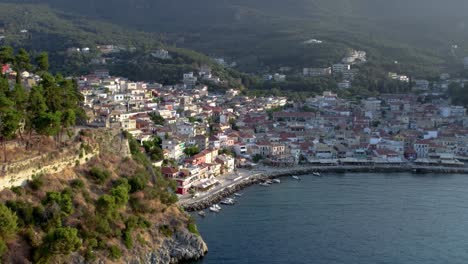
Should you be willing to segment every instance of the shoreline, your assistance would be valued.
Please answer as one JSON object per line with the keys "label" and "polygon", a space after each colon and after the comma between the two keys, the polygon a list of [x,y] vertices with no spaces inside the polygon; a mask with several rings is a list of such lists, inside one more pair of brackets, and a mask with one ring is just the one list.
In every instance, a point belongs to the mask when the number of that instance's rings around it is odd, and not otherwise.
{"label": "shoreline", "polygon": [[386,166],[337,166],[323,167],[305,166],[303,167],[292,167],[288,169],[279,169],[278,171],[260,172],[256,172],[252,171],[252,175],[247,178],[229,185],[217,191],[198,201],[188,201],[179,205],[187,212],[192,212],[206,209],[212,205],[218,203],[222,200],[248,187],[266,180],[277,178],[311,174],[315,172],[325,173],[401,173],[424,174],[436,173],[461,174],[468,174],[468,168],[464,167],[459,168],[451,167],[436,167],[414,166],[404,166],[400,167]]}

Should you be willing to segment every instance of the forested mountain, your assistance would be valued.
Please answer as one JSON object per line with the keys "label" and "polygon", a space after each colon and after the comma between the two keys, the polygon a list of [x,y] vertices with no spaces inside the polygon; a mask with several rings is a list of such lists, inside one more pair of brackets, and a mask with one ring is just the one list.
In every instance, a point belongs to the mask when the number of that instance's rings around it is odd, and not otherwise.
{"label": "forested mountain", "polygon": [[[10,12],[4,7],[0,13],[0,23],[21,25],[40,21],[38,30],[49,31],[57,25],[69,27],[62,31],[50,33],[44,37],[53,41],[42,41],[40,49],[51,50],[43,45],[68,45],[71,39],[81,42],[88,39],[108,40],[117,39],[121,42],[134,43],[146,39],[150,42],[159,41],[180,47],[189,48],[211,55],[227,57],[238,62],[241,70],[252,72],[271,69],[276,70],[279,66],[310,67],[323,67],[340,60],[347,50],[351,48],[368,51],[370,60],[386,70],[402,72],[420,77],[436,76],[440,71],[460,68],[461,57],[468,55],[468,17],[464,14],[468,7],[468,2],[461,0],[290,0],[144,0],[0,0],[0,3],[11,3],[16,9],[29,6],[28,11],[23,16],[11,18]],[[322,45],[304,45],[303,41],[314,38],[325,41]],[[401,63],[397,66],[393,65],[395,60]],[[44,17],[55,17],[51,21]],[[456,50],[451,45],[459,45]],[[94,34],[93,39],[88,34]]]}
{"label": "forested mountain", "polygon": [[[375,60],[385,64],[397,60],[403,63],[402,70],[411,71],[421,74],[417,69],[422,67],[431,70],[436,66],[446,66],[455,63],[467,50],[464,44],[468,44],[467,16],[468,2],[461,0],[306,0],[206,0],[199,1],[185,0],[84,0],[80,1],[66,0],[2,0],[1,2],[28,3],[45,3],[57,9],[124,26],[130,29],[161,33],[164,40],[177,45],[195,49],[206,53],[235,58],[245,69],[253,70],[260,65],[277,67],[282,65],[315,66],[322,66],[338,59],[348,47],[367,50]],[[301,42],[311,38],[322,39],[326,41],[321,47],[301,45]],[[459,49],[454,51],[450,48],[455,44],[460,45]]]}

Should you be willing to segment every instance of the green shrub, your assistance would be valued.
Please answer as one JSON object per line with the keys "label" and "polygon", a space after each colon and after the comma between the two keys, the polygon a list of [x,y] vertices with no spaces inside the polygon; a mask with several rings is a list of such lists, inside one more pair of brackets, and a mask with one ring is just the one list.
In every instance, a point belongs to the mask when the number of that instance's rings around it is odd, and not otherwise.
{"label": "green shrub", "polygon": [[200,234],[195,223],[188,223],[187,227],[189,232],[190,232],[196,235],[200,236]]}
{"label": "green shrub", "polygon": [[29,203],[21,201],[6,201],[6,206],[12,210],[16,214],[18,218],[18,222],[19,226],[23,226],[33,224],[34,222],[34,217],[33,213],[34,209],[32,205]]}
{"label": "green shrub", "polygon": [[167,225],[163,225],[159,227],[159,231],[165,236],[168,237],[172,237],[173,235],[173,230]]}
{"label": "green shrub", "polygon": [[16,195],[21,196],[22,194],[22,192],[23,188],[18,186],[14,187],[11,187],[11,191],[15,193]]}
{"label": "green shrub", "polygon": [[111,235],[112,231],[108,219],[105,217],[96,216],[95,222],[96,232],[97,232],[103,235],[107,236]]}
{"label": "green shrub", "polygon": [[6,206],[4,204],[0,204],[0,238],[6,239],[12,236],[16,233],[18,226],[18,219],[17,215],[13,212]]}
{"label": "green shrub", "polygon": [[105,194],[100,197],[97,202],[97,211],[102,215],[109,218],[115,216],[117,211],[117,207],[115,199],[115,197],[110,195]]}
{"label": "green shrub", "polygon": [[123,241],[125,246],[129,249],[131,249],[133,246],[133,242],[131,230],[128,229],[124,231],[123,236]]}
{"label": "green shrub", "polygon": [[0,238],[0,260],[2,256],[6,253],[8,249],[6,244],[4,240]]}
{"label": "green shrub", "polygon": [[122,254],[121,250],[117,247],[117,246],[113,245],[109,247],[109,257],[113,260],[117,260],[121,258]]}
{"label": "green shrub", "polygon": [[139,172],[129,179],[128,181],[131,187],[131,191],[132,193],[140,191],[144,189],[147,185],[149,180],[149,176],[145,173],[143,172]]}
{"label": "green shrub", "polygon": [[93,251],[93,250],[88,248],[85,253],[85,259],[89,262],[93,262],[97,259],[96,255]]}
{"label": "green shrub", "polygon": [[93,166],[89,172],[89,176],[98,183],[101,184],[105,183],[110,177],[111,176],[110,172],[104,169],[101,169]]}
{"label": "green shrub", "polygon": [[114,197],[116,205],[120,207],[126,205],[128,202],[129,198],[129,194],[130,186],[127,184],[122,184],[116,187],[111,190],[111,195]]}
{"label": "green shrub", "polygon": [[81,246],[81,241],[78,235],[78,230],[74,228],[65,227],[63,228],[59,228],[53,229],[47,233],[46,237],[44,238],[44,242],[40,248],[36,253],[35,260],[39,262],[47,263],[48,258],[53,255],[67,255],[78,250]]}
{"label": "green shrub", "polygon": [[43,177],[43,175],[41,174],[37,174],[36,176],[35,174],[29,182],[29,185],[31,189],[36,191],[41,189],[44,184]]}
{"label": "green shrub", "polygon": [[70,184],[72,188],[77,189],[82,189],[84,186],[84,182],[80,179],[74,179],[76,180],[72,180]]}
{"label": "green shrub", "polygon": [[72,213],[73,212],[72,193],[70,189],[65,189],[62,193],[54,192],[47,192],[46,197],[42,202],[45,205],[52,203],[57,203],[60,207],[62,212],[68,215]]}

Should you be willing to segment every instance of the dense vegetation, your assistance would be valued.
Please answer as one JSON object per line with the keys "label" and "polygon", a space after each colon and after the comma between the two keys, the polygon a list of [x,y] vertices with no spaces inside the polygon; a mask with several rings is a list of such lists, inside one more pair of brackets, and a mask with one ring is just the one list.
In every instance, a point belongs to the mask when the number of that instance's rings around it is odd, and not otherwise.
{"label": "dense vegetation", "polygon": [[[12,191],[5,190],[0,193],[0,232],[0,255],[6,263],[31,261],[35,263],[69,263],[69,254],[76,252],[90,262],[98,258],[116,261],[127,252],[139,252],[135,248],[150,250],[155,248],[154,241],[165,236],[165,233],[154,227],[163,227],[172,234],[179,228],[187,228],[194,223],[172,205],[178,200],[174,193],[175,184],[163,178],[158,170],[154,170],[154,176],[145,167],[146,161],[142,160],[138,149],[131,149],[134,160],[105,154],[92,160],[86,165],[77,167],[67,174],[69,178],[53,175],[37,175],[25,188],[13,188]],[[82,135],[80,140],[93,140]],[[87,135],[94,135],[91,131]]]}
{"label": "dense vegetation", "polygon": [[[155,81],[166,84],[172,84],[180,81],[183,73],[196,70],[202,65],[211,65],[215,73],[226,76],[228,81],[233,80],[225,70],[214,63],[209,57],[190,50],[164,45],[160,43],[161,35],[125,29],[119,26],[97,20],[75,15],[68,14],[60,11],[54,10],[45,5],[0,3],[0,36],[5,36],[0,42],[18,48],[23,48],[29,51],[34,58],[41,51],[48,51],[51,63],[51,72],[57,72],[76,75],[85,74],[104,67],[110,69],[112,74],[125,76],[133,80]],[[121,52],[110,54],[100,54],[96,45],[113,45],[121,48]],[[151,53],[160,48],[169,50],[172,60],[162,60],[152,57]],[[69,48],[86,48],[90,48],[89,52],[69,52]],[[102,65],[92,61],[97,58],[106,59],[106,64]],[[21,33],[23,29],[28,31]]]}
{"label": "dense vegetation", "polygon": [[[0,76],[0,138],[3,144],[5,162],[7,161],[6,148],[6,141],[13,139],[19,135],[23,141],[26,141],[26,149],[29,145],[29,140],[34,133],[46,136],[53,136],[59,144],[64,133],[71,127],[75,125],[78,119],[84,117],[83,112],[81,108],[82,96],[78,89],[76,84],[71,80],[63,78],[61,75],[53,76],[48,71],[49,63],[47,53],[40,53],[35,59],[35,65],[31,65],[31,60],[29,55],[23,48],[15,53],[12,47],[5,46],[0,48],[0,64],[11,64],[15,72],[16,80],[14,84],[10,84],[7,74]],[[26,70],[33,70],[40,75],[41,80],[28,91],[22,84],[21,73]],[[29,136],[25,140],[25,135]]]}
{"label": "dense vegetation", "polygon": [[[40,49],[49,51],[53,71],[77,75],[87,73],[97,68],[109,68],[112,74],[125,76],[133,80],[156,81],[165,84],[179,83],[183,73],[196,70],[202,65],[211,65],[214,74],[225,81],[218,84],[203,82],[213,90],[224,90],[228,88],[250,88],[252,94],[280,93],[298,98],[326,90],[337,91],[336,79],[332,78],[302,78],[296,74],[304,67],[324,67],[340,61],[349,49],[367,50],[369,63],[359,67],[363,72],[353,84],[354,89],[339,92],[344,95],[370,96],[382,92],[406,92],[409,86],[388,79],[387,72],[403,73],[416,78],[434,79],[443,71],[458,77],[461,71],[461,58],[468,54],[468,37],[463,25],[468,23],[466,16],[460,12],[468,4],[458,0],[424,2],[420,0],[407,3],[401,0],[395,2],[362,0],[295,0],[291,1],[265,0],[246,1],[242,0],[222,1],[208,0],[200,2],[185,0],[166,1],[132,0],[103,1],[39,0],[0,0],[0,34],[5,36],[3,42],[18,47],[26,47],[35,57]],[[286,83],[265,82],[258,77],[265,73],[274,73],[282,66],[292,67]],[[194,49],[215,56],[221,56],[238,63],[238,70],[252,74],[246,74],[219,66],[208,57],[197,52],[178,47]],[[95,46],[111,43],[122,48],[120,53],[101,55]],[[154,58],[150,53],[160,48],[168,49],[172,58],[166,60]],[[89,52],[66,52],[71,47],[91,47]],[[304,44],[311,38],[323,40],[322,44]],[[105,59],[105,65],[93,62],[95,58]]]}
{"label": "dense vegetation", "polygon": [[[420,74],[420,68],[430,71],[459,61],[459,57],[465,55],[468,36],[464,26],[468,21],[463,11],[468,8],[466,1],[460,0],[439,1],[435,0],[393,1],[377,0],[294,0],[290,1],[270,0],[257,0],[253,1],[239,0],[226,1],[208,0],[199,2],[187,0],[177,0],[171,1],[155,0],[106,0],[97,2],[93,0],[76,1],[68,0],[3,0],[4,2],[27,3],[46,3],[57,9],[120,25],[128,28],[160,33],[163,40],[211,54],[215,54],[233,58],[241,64],[244,69],[256,70],[260,64],[267,67],[290,66],[321,66],[339,60],[347,48],[363,49],[370,53],[374,61],[390,66],[396,60],[401,62],[400,70],[412,74]],[[303,41],[312,38],[324,40],[323,45],[303,45]],[[455,50],[451,48],[454,43],[460,47]]]}

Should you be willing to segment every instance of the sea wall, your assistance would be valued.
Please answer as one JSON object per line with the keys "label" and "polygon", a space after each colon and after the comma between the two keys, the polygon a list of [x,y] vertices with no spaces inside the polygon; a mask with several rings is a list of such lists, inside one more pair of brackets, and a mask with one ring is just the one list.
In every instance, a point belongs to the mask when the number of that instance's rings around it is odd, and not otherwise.
{"label": "sea wall", "polygon": [[227,187],[199,201],[193,202],[187,202],[181,205],[185,210],[190,212],[202,210],[207,208],[214,204],[218,203],[223,199],[230,196],[243,189],[252,185],[257,184],[266,180],[283,177],[305,175],[311,175],[315,172],[319,172],[323,174],[330,173],[401,173],[426,174],[431,173],[464,174],[468,174],[468,168],[434,167],[410,166],[403,166],[399,167],[395,166],[341,166],[319,167],[306,166],[304,167],[297,167],[286,170],[282,169],[277,171],[264,172],[255,174],[250,177],[249,178]]}

